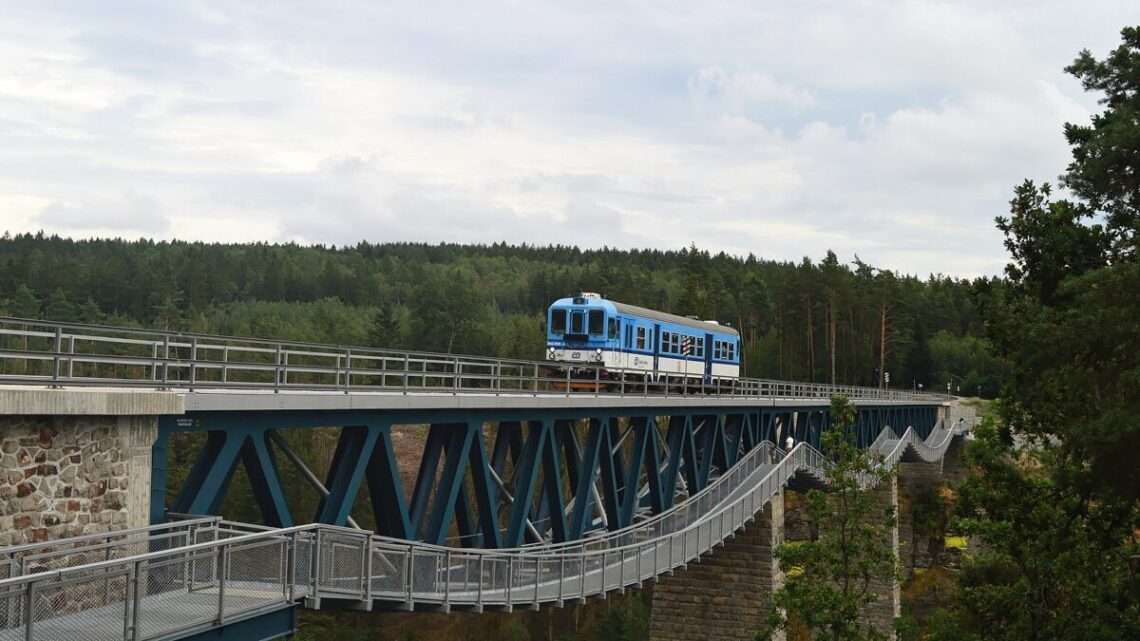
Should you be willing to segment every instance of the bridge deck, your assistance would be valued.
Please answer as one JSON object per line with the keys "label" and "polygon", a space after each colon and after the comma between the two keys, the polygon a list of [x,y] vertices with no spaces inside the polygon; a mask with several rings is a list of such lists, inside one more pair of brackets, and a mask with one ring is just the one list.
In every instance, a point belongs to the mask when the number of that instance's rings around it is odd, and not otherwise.
{"label": "bridge deck", "polygon": [[163,390],[166,394],[139,396],[149,412],[120,408],[120,413],[178,414],[187,411],[268,410],[370,410],[615,408],[827,404],[832,396],[843,395],[860,404],[942,404],[951,400],[945,395],[866,387],[795,382],[740,377],[714,379],[665,377],[638,370],[587,368],[574,373],[556,363],[267,340],[48,322],[0,317],[0,386],[27,386],[22,399],[0,397],[0,413],[17,413],[4,407],[35,401],[60,413],[78,413],[74,406],[87,406],[95,413],[112,413],[126,396],[84,399],[83,393],[53,394],[43,387],[79,389]]}

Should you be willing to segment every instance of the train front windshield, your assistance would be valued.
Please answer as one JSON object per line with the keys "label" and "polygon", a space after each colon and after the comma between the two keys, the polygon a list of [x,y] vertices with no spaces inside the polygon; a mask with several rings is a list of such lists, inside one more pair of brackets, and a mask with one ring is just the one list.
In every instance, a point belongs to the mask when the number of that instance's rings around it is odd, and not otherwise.
{"label": "train front windshield", "polygon": [[566,310],[562,309],[552,309],[550,323],[551,333],[554,335],[561,335],[565,334],[567,324],[566,320],[567,316]]}
{"label": "train front windshield", "polygon": [[[605,338],[607,331],[607,316],[604,310],[598,309],[564,308],[553,308],[550,312],[550,333],[552,337],[558,337],[571,338],[580,340],[590,338]],[[611,333],[616,335],[616,323],[615,319],[609,319],[611,325],[614,325],[614,329]]]}

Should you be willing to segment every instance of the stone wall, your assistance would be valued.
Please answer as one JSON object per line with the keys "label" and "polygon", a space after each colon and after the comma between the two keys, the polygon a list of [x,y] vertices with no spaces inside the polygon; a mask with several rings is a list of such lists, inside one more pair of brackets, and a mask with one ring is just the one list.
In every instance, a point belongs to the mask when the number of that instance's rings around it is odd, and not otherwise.
{"label": "stone wall", "polygon": [[146,525],[149,519],[151,448],[157,435],[157,419],[152,416],[58,416],[0,415],[0,546],[42,541],[88,533]]}
{"label": "stone wall", "polygon": [[940,551],[940,546],[933,546],[930,538],[933,533],[920,531],[916,534],[914,521],[916,501],[924,500],[924,494],[937,493],[942,483],[942,468],[941,461],[931,463],[923,462],[900,462],[897,469],[899,492],[898,520],[899,554],[900,567],[903,580],[908,579],[915,567],[927,568]]}
{"label": "stone wall", "polygon": [[699,562],[692,563],[672,576],[663,576],[653,588],[650,628],[650,641],[750,641],[766,622],[771,596],[782,584],[784,578],[772,553],[783,540],[783,496],[779,495],[766,505],[762,513],[733,538],[707,555]]}
{"label": "stone wall", "polygon": [[[893,640],[895,619],[901,615],[901,598],[900,585],[897,576],[887,580],[871,580],[869,588],[876,596],[876,601],[865,607],[863,611],[863,619]],[[883,543],[889,545],[897,554],[899,550],[899,536],[898,517],[899,495],[897,477],[893,475],[870,492],[876,504],[875,515],[871,517],[877,519],[890,508],[896,516],[895,522],[887,531],[888,540]]]}

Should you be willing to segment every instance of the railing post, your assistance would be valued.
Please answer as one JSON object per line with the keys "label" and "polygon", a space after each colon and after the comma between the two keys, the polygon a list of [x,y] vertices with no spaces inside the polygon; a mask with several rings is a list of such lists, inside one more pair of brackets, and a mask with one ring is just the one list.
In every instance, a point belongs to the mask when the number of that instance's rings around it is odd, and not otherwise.
{"label": "railing post", "polygon": [[291,602],[296,600],[296,577],[298,537],[298,532],[293,532],[289,535],[285,579],[288,583],[286,594],[287,599]]}
{"label": "railing post", "polygon": [[606,590],[605,580],[607,561],[607,550],[603,549],[601,567],[600,580],[600,584],[601,594],[605,595],[607,591]]}
{"label": "railing post", "polygon": [[189,390],[193,391],[196,380],[196,373],[198,354],[198,339],[196,336],[191,339],[190,376]]}
{"label": "railing post", "polygon": [[282,369],[282,346],[279,342],[276,346],[275,357],[275,371],[274,392],[278,393],[281,385]]}
{"label": "railing post", "polygon": [[623,547],[620,551],[619,570],[619,582],[618,586],[620,590],[624,590],[625,584],[625,550]]}
{"label": "railing post", "polygon": [[450,549],[445,552],[444,571],[444,602],[445,608],[450,608],[450,590],[451,582],[450,578],[451,570],[451,557],[452,553]]}
{"label": "railing post", "polygon": [[559,604],[563,602],[565,575],[565,553],[560,553],[559,557],[560,561],[559,570],[558,593],[557,599]]}
{"label": "railing post", "polygon": [[579,571],[578,578],[580,591],[580,600],[585,600],[585,579],[587,572],[587,559],[585,546],[582,546],[580,551],[579,564]]}
{"label": "railing post", "polygon": [[365,536],[364,545],[364,560],[363,569],[364,593],[365,599],[370,605],[372,600],[373,555],[371,546],[372,538],[370,534]]}
{"label": "railing post", "polygon": [[35,604],[35,587],[36,583],[34,581],[27,584],[23,611],[25,627],[25,641],[34,641],[33,631],[35,614],[34,602]]}
{"label": "railing post", "polygon": [[[348,394],[351,388],[352,366],[352,361],[353,357],[351,349],[346,349],[344,373],[344,383],[345,393]],[[381,377],[381,387],[384,387],[385,376],[382,372]],[[385,361],[381,359],[381,371],[385,369],[384,365]]]}
{"label": "railing post", "polygon": [[480,612],[482,610],[483,602],[483,583],[484,561],[484,555],[480,554],[478,557],[478,574],[477,597],[477,606]]}
{"label": "railing post", "polygon": [[70,335],[68,342],[69,345],[68,350],[69,357],[68,362],[68,372],[67,376],[69,380],[74,377],[74,365],[75,343],[75,335]]}
{"label": "railing post", "polygon": [[405,572],[407,585],[406,594],[407,607],[409,611],[414,610],[414,593],[413,586],[415,577],[414,566],[414,545],[409,545],[407,549],[407,555],[406,568]]}
{"label": "railing post", "polygon": [[453,373],[454,380],[453,381],[453,388],[456,393],[461,390],[462,384],[462,364],[457,356],[454,360]]}
{"label": "railing post", "polygon": [[404,356],[403,379],[403,394],[407,396],[409,388],[410,364],[410,357],[406,352]]}
{"label": "railing post", "polygon": [[60,354],[62,350],[62,328],[57,326],[55,330],[55,336],[53,360],[53,382],[58,383],[60,377],[61,361]]}
{"label": "railing post", "polygon": [[636,577],[636,583],[640,584],[642,580],[642,560],[643,552],[642,548],[644,545],[644,543],[639,545],[636,549],[637,556],[636,569],[637,576]]}
{"label": "railing post", "polygon": [[226,576],[228,573],[228,563],[229,545],[223,545],[218,548],[219,552],[218,561],[218,590],[217,603],[218,613],[216,619],[216,623],[219,627],[224,624],[225,606],[225,592]]}
{"label": "railing post", "polygon": [[539,596],[539,589],[541,569],[541,557],[535,556],[535,581],[533,597],[533,605],[536,610],[538,608]]}
{"label": "railing post", "polygon": [[170,338],[168,334],[164,335],[163,342],[164,352],[162,366],[163,373],[162,378],[163,388],[168,387],[169,375],[169,364]]}
{"label": "railing post", "polygon": [[321,529],[317,528],[314,533],[311,545],[311,559],[310,563],[311,581],[311,594],[307,595],[314,600],[315,607],[319,608],[320,598],[320,580],[322,568],[321,565],[322,554],[321,545]]}
{"label": "railing post", "polygon": [[136,641],[140,638],[139,629],[139,612],[143,596],[146,590],[146,587],[141,576],[141,561],[136,561],[133,565],[133,584],[134,588],[131,606],[130,625],[131,633],[129,638]]}
{"label": "railing post", "polygon": [[508,555],[507,560],[506,592],[506,605],[511,607],[512,603],[513,572],[513,555]]}

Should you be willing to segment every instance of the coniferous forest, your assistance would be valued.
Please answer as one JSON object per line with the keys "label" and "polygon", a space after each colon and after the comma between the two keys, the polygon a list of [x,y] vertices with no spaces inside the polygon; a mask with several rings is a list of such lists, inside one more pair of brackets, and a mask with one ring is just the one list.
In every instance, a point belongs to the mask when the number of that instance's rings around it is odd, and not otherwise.
{"label": "coniferous forest", "polygon": [[829,252],[820,260],[794,263],[710,253],[694,247],[672,251],[493,245],[485,246],[361,243],[352,247],[66,239],[37,233],[0,237],[0,314],[18,317],[138,326],[150,328],[532,359],[543,356],[545,308],[555,299],[581,291],[594,291],[623,302],[732,324],[743,332],[747,376],[874,386],[886,371],[893,387],[951,390],[968,395],[995,396],[1003,368],[984,336],[980,311],[1003,285],[1001,280],[898,274]]}

